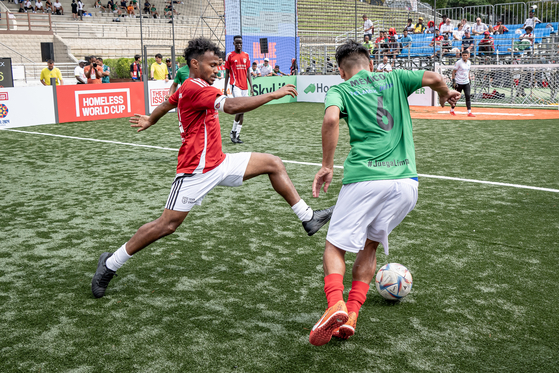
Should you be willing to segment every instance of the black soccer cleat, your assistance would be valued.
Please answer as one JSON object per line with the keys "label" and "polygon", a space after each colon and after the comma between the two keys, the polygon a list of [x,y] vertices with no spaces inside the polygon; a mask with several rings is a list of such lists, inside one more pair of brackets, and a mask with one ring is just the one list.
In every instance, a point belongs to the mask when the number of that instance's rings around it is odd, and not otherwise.
{"label": "black soccer cleat", "polygon": [[309,237],[313,235],[324,225],[329,221],[332,215],[335,205],[329,208],[321,210],[317,210],[313,211],[313,216],[310,221],[302,222],[303,226]]}
{"label": "black soccer cleat", "polygon": [[237,134],[236,131],[231,131],[230,134],[230,138],[233,143],[236,143]]}
{"label": "black soccer cleat", "polygon": [[92,292],[95,298],[99,298],[103,297],[110,281],[117,272],[111,270],[106,267],[106,262],[109,257],[113,255],[113,253],[105,252],[100,257],[98,263],[97,269],[94,276],[92,280],[91,286]]}
{"label": "black soccer cleat", "polygon": [[240,135],[237,135],[235,141],[235,143],[240,144],[245,143],[240,139]]}

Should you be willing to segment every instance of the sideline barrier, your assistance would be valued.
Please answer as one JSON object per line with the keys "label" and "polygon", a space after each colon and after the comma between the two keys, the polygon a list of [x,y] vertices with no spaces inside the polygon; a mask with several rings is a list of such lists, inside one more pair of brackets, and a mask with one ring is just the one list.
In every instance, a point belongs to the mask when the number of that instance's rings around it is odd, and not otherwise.
{"label": "sideline barrier", "polygon": [[53,88],[49,86],[38,86],[34,87],[24,87],[0,88],[0,128],[12,128],[35,125],[56,123],[55,114]]}
{"label": "sideline barrier", "polygon": [[[163,80],[159,81],[148,81],[149,101],[149,112],[152,113],[155,108],[165,101],[164,98],[168,93],[170,88],[173,83],[172,79],[171,81],[166,82]],[[171,111],[175,113],[175,110]]]}

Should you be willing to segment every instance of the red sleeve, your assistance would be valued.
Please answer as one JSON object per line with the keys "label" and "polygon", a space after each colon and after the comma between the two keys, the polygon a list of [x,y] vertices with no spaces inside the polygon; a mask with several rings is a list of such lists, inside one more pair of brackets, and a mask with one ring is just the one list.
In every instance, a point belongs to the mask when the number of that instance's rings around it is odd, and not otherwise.
{"label": "red sleeve", "polygon": [[199,88],[195,89],[192,93],[191,103],[192,109],[197,110],[210,110],[214,108],[215,101],[217,97],[222,95],[220,90],[212,86],[206,86],[208,87]]}

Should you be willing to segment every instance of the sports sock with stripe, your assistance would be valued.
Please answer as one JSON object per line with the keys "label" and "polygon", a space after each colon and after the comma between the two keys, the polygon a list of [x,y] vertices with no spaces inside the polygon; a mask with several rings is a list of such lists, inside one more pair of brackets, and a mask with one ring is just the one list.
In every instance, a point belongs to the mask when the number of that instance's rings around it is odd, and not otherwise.
{"label": "sports sock with stripe", "polygon": [[367,293],[370,287],[367,283],[360,281],[353,281],[352,284],[352,288],[351,288],[348,296],[348,300],[346,304],[348,312],[355,312],[357,316],[361,307],[365,301],[367,296]]}
{"label": "sports sock with stripe", "polygon": [[131,258],[131,254],[130,256],[126,251],[126,243],[120,247],[116,252],[114,252],[112,256],[107,259],[106,263],[106,267],[111,270],[115,271],[121,267],[122,267],[127,260]]}
{"label": "sports sock with stripe", "polygon": [[343,299],[343,291],[344,287],[343,282],[343,275],[334,273],[329,275],[324,278],[324,289],[327,299],[328,304],[328,308],[332,307],[338,302]]}

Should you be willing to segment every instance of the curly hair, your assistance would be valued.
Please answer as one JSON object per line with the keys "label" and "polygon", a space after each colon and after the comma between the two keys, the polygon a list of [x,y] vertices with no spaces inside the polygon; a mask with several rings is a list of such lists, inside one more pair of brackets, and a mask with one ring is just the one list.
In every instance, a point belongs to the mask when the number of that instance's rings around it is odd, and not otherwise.
{"label": "curly hair", "polygon": [[208,38],[199,37],[189,41],[188,46],[184,51],[184,57],[187,62],[187,64],[190,68],[190,63],[192,59],[196,59],[202,55],[209,51],[213,52],[216,56],[220,56],[220,51],[218,47],[212,42]]}
{"label": "curly hair", "polygon": [[352,63],[352,64],[356,63],[360,59],[365,59],[368,61],[370,58],[369,51],[361,44],[353,40],[348,40],[337,48],[335,56],[338,66],[343,68],[342,64]]}

